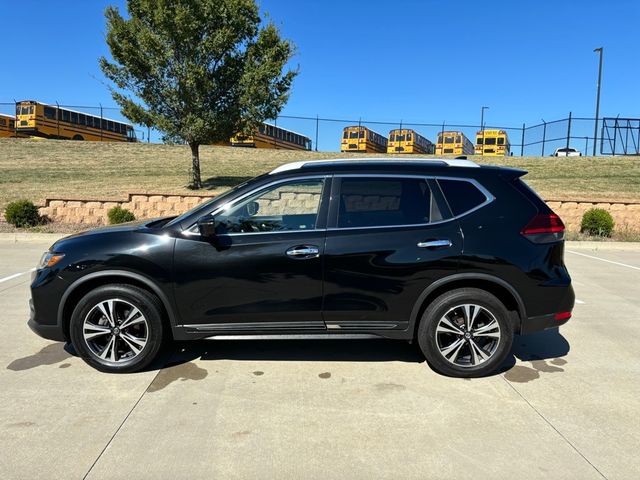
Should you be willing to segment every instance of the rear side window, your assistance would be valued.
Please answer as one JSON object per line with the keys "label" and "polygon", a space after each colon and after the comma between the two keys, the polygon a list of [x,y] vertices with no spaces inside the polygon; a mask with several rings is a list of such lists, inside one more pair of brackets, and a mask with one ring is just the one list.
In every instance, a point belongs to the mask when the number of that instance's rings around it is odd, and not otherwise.
{"label": "rear side window", "polygon": [[342,178],[338,216],[338,228],[393,226],[423,224],[442,219],[440,212],[425,179],[417,178],[391,178],[387,179],[369,178]]}
{"label": "rear side window", "polygon": [[438,182],[445,197],[454,216],[459,216],[475,208],[484,203],[487,199],[484,193],[477,188],[473,183],[464,180],[438,179]]}

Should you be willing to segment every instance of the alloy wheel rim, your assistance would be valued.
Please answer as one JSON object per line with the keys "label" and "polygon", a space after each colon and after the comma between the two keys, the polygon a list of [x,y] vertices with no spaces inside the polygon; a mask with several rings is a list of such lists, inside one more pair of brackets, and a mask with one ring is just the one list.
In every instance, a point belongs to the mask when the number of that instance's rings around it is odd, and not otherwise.
{"label": "alloy wheel rim", "polygon": [[476,304],[462,304],[449,309],[440,319],[436,327],[436,344],[439,351],[446,361],[458,367],[467,368],[477,367],[491,359],[494,355],[500,342],[501,332],[499,324],[495,316],[486,308]]}
{"label": "alloy wheel rim", "polygon": [[102,361],[114,363],[122,363],[130,361],[138,356],[144,349],[147,344],[149,333],[148,322],[140,310],[130,302],[115,298],[101,301],[92,308],[86,316],[83,323],[83,337],[87,346],[93,355]]}

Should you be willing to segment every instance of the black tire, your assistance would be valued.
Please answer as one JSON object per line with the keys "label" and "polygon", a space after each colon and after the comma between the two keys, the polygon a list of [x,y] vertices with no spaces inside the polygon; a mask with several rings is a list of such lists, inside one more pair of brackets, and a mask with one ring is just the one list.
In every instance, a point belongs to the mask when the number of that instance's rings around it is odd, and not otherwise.
{"label": "black tire", "polygon": [[[70,335],[73,346],[86,363],[103,372],[114,373],[127,373],[139,371],[145,368],[157,357],[162,346],[165,335],[162,318],[163,309],[159,299],[147,291],[134,286],[123,284],[113,284],[99,287],[86,294],[75,307],[70,321]],[[115,333],[107,318],[100,309],[101,304],[113,299],[115,306],[115,326],[124,325],[124,317],[135,307],[141,315],[135,317],[137,325],[133,325]],[[107,343],[111,341],[113,336],[113,359],[99,357],[100,345],[95,343],[100,341]],[[110,329],[110,333],[98,333],[99,337],[89,340],[85,339],[85,331],[91,332],[93,328]],[[136,354],[130,344],[140,348],[140,339],[145,339],[145,343]],[[94,321],[100,317],[99,323]]]}
{"label": "black tire", "polygon": [[[500,300],[484,290],[472,288],[461,288],[442,294],[429,304],[422,316],[417,335],[418,343],[430,366],[438,373],[449,376],[466,378],[486,376],[494,372],[504,361],[511,350],[513,339],[513,325],[508,311]],[[466,322],[460,317],[464,317],[464,305],[474,304],[470,310],[472,314],[478,310],[471,332],[467,333]],[[463,334],[447,332],[448,326],[440,321],[446,315],[457,330],[461,330]],[[459,345],[456,355],[451,349],[454,359],[449,361],[442,352],[455,344]],[[493,326],[495,320],[499,328],[494,327],[484,331],[481,329]],[[474,346],[480,346],[482,351],[477,350]],[[489,358],[484,361],[482,354]],[[497,339],[491,335],[500,335]],[[476,332],[474,337],[474,327]]]}

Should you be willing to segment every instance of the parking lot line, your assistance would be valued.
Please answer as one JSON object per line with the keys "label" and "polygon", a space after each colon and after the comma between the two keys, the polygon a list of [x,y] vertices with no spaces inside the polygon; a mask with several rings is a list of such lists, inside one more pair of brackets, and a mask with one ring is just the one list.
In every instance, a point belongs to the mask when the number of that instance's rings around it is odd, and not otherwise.
{"label": "parking lot line", "polygon": [[578,304],[585,304],[585,302],[581,300],[577,299],[575,299],[575,303]]}
{"label": "parking lot line", "polygon": [[589,258],[598,260],[609,263],[637,270],[640,270],[640,267],[638,267],[618,262],[609,260],[594,256],[570,250],[566,250],[567,252]]}
{"label": "parking lot line", "polygon": [[35,268],[33,268],[29,270],[28,271],[16,273],[3,278],[0,278],[0,283],[2,283],[11,280],[20,276],[31,272],[35,270]]}

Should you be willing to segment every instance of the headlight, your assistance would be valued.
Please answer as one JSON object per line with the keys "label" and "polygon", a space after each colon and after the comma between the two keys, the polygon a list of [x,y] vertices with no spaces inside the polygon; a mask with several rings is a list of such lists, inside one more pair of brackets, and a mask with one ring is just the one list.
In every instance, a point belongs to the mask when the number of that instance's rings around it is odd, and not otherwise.
{"label": "headlight", "polygon": [[41,258],[37,268],[40,269],[47,267],[52,267],[61,260],[65,256],[61,253],[45,252]]}

